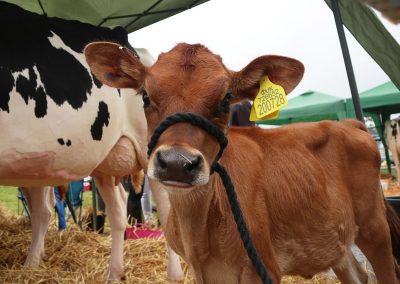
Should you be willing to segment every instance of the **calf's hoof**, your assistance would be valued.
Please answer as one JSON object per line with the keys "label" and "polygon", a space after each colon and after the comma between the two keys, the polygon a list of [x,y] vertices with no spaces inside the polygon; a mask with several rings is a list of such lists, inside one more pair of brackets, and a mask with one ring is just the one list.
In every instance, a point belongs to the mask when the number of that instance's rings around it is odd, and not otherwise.
{"label": "calf's hoof", "polygon": [[25,261],[24,266],[27,267],[35,267],[39,266],[40,262],[40,258],[36,258],[28,256]]}
{"label": "calf's hoof", "polygon": [[126,280],[126,275],[125,277],[124,271],[110,271],[110,272],[107,283],[113,283],[122,281]]}
{"label": "calf's hoof", "polygon": [[167,276],[169,281],[181,281],[184,279],[184,275],[181,267],[179,262],[179,266],[171,265],[168,266],[167,271]]}

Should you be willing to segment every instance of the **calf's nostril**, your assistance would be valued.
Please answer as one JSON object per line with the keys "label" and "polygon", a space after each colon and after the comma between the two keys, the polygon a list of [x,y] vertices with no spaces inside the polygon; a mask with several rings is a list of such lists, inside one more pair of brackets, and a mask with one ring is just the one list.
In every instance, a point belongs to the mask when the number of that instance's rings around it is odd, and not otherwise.
{"label": "calf's nostril", "polygon": [[159,168],[166,169],[167,167],[168,166],[166,161],[165,158],[162,153],[158,152],[157,152],[156,156],[158,164],[161,167]]}
{"label": "calf's nostril", "polygon": [[200,156],[191,156],[191,157],[187,159],[189,160],[188,163],[185,164],[185,168],[189,171],[197,170],[200,165],[201,160]]}

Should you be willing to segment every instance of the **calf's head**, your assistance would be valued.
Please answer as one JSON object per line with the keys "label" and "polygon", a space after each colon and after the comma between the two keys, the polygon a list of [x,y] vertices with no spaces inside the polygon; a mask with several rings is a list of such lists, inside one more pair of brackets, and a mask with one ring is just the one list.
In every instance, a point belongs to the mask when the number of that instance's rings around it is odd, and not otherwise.
{"label": "calf's head", "polygon": [[[90,44],[85,48],[86,59],[96,77],[104,83],[110,86],[120,88],[133,88],[143,95],[144,108],[150,137],[154,130],[165,118],[178,112],[190,112],[208,119],[223,131],[227,128],[229,113],[229,105],[245,99],[254,99],[259,89],[260,80],[267,74],[271,81],[282,86],[287,94],[293,90],[302,78],[304,71],[303,65],[297,60],[279,56],[262,56],[255,59],[239,72],[231,71],[224,66],[220,57],[212,53],[205,47],[199,44],[191,45],[183,43],[177,45],[171,51],[161,54],[155,64],[148,68],[142,65],[136,56],[129,50],[112,43],[99,42]],[[213,161],[219,149],[219,145],[215,139],[203,130],[188,123],[179,123],[170,127],[162,134],[156,147],[149,158],[148,175],[164,184],[169,191],[182,192],[188,192],[208,182],[210,173],[210,165]]]}

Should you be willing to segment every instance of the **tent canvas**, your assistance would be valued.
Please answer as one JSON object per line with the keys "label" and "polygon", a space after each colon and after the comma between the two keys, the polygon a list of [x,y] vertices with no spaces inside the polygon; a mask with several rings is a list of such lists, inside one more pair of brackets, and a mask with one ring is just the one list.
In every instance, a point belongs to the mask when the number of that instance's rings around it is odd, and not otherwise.
{"label": "tent canvas", "polygon": [[115,1],[107,0],[0,0],[15,4],[26,10],[40,14],[45,14],[50,17],[56,17],[68,20],[76,20],[98,26],[113,28],[117,26],[124,27],[129,33],[164,19],[208,1],[208,0],[119,0]]}
{"label": "tent canvas", "polygon": [[[385,121],[389,119],[391,114],[396,113],[400,113],[400,92],[399,90],[392,81],[388,82],[380,85],[361,93],[360,96],[361,106],[365,112],[365,116],[371,116],[373,119],[377,129],[379,135],[382,140],[384,140],[383,133],[383,126]],[[354,117],[354,107],[351,99],[346,100],[346,105],[347,117]]]}
{"label": "tent canvas", "polygon": [[277,119],[271,120],[258,121],[257,124],[280,125],[297,122],[304,122],[324,120],[338,120],[346,117],[346,109],[345,100],[334,96],[314,91],[309,91],[289,100],[288,106],[281,110]]}
{"label": "tent canvas", "polygon": [[[392,81],[390,81],[385,83],[368,90],[360,94],[360,99],[362,107],[366,112],[370,112],[382,114],[389,114],[400,112],[400,92]],[[347,102],[347,108],[350,116],[352,115],[353,107],[350,98]]]}

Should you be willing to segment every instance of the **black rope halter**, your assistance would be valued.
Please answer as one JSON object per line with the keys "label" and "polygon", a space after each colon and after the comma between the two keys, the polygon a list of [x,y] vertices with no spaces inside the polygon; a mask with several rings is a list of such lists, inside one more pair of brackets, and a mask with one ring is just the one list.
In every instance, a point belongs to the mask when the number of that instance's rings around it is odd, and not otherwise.
{"label": "black rope halter", "polygon": [[264,284],[271,284],[273,283],[268,274],[267,270],[258,254],[250,237],[247,226],[244,220],[243,214],[238,201],[234,186],[229,175],[226,170],[218,161],[221,157],[225,148],[226,148],[228,141],[224,133],[215,125],[207,119],[192,113],[177,113],[166,118],[155,130],[148,145],[148,157],[151,154],[158,142],[158,139],[165,130],[172,125],[183,122],[192,124],[193,125],[199,127],[216,138],[220,145],[220,149],[211,167],[211,175],[214,171],[219,174],[225,187],[232,212],[243,243],[248,255],[261,279]]}

